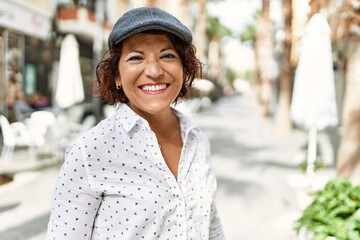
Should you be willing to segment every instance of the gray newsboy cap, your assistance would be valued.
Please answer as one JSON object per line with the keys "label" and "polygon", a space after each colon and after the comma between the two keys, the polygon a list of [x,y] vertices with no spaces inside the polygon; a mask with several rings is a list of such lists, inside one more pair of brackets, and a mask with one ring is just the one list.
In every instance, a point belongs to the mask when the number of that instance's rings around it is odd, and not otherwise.
{"label": "gray newsboy cap", "polygon": [[109,50],[116,44],[133,35],[144,31],[151,30],[159,30],[171,33],[177,36],[184,41],[188,43],[192,42],[192,35],[191,31],[176,18],[170,14],[158,8],[141,7],[139,8],[135,8],[127,12],[121,17],[118,20],[115,24],[113,29],[109,36],[108,41]]}

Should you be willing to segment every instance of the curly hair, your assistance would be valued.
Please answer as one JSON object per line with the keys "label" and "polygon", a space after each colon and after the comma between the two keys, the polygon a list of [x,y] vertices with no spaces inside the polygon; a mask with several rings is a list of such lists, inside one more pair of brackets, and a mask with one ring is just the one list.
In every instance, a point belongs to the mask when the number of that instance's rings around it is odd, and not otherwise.
{"label": "curly hair", "polygon": [[[122,41],[107,51],[102,61],[100,61],[96,68],[97,85],[93,88],[93,92],[105,102],[109,104],[113,105],[119,102],[124,103],[130,102],[122,89],[117,89],[115,81],[120,74],[118,65],[122,51]],[[160,34],[164,34],[168,36],[180,58],[183,66],[184,75],[184,79],[182,87],[178,95],[174,101],[175,104],[184,99],[188,96],[194,79],[202,77],[202,64],[196,56],[196,47],[191,43],[186,43],[176,36],[167,32],[159,31],[145,31],[141,33]]]}

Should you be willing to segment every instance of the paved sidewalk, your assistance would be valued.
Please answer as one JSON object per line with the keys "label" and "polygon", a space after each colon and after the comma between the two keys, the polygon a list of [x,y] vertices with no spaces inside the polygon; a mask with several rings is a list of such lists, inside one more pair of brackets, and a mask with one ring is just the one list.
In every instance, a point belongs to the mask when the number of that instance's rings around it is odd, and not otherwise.
{"label": "paved sidewalk", "polygon": [[55,159],[50,155],[43,157],[35,161],[29,161],[27,158],[27,154],[26,150],[17,150],[14,155],[14,159],[11,161],[6,161],[0,162],[0,174],[17,175],[15,174],[27,171],[36,171],[44,169],[50,167],[55,166],[60,164],[60,161],[57,159]]}
{"label": "paved sidewalk", "polygon": [[40,170],[30,170],[19,172],[16,174],[13,182],[4,185],[0,187],[0,240],[44,240],[45,238],[46,225],[48,221],[51,204],[52,193],[54,188],[55,180],[59,170],[59,165]]}
{"label": "paved sidewalk", "polygon": [[[219,214],[222,219],[227,239],[232,240],[286,240],[297,239],[293,230],[293,222],[298,218],[300,210],[309,199],[304,190],[309,184],[307,177],[300,172],[298,156],[305,151],[307,140],[307,133],[296,129],[290,135],[280,136],[274,128],[274,122],[268,118],[261,118],[256,112],[249,99],[245,97],[235,96],[221,100],[205,112],[196,116],[196,121],[208,135],[211,141],[213,157],[213,167],[218,179],[218,187],[217,202]],[[328,179],[334,175],[334,170],[330,168],[317,172],[316,187],[320,187]]]}
{"label": "paved sidewalk", "polygon": [[[206,110],[193,116],[194,120],[210,138],[212,149],[212,159],[213,167],[218,179],[217,207],[224,226],[225,233],[228,240],[291,240],[296,239],[293,230],[293,222],[298,216],[304,195],[302,189],[306,184],[306,178],[301,173],[296,159],[306,145],[307,135],[304,131],[295,130],[290,135],[284,136],[278,135],[273,127],[272,119],[263,119],[255,112],[254,108],[246,97],[232,96],[219,101]],[[44,240],[45,233],[51,205],[51,198],[56,177],[60,166],[59,162],[52,159],[42,159],[37,162],[24,161],[26,152],[21,151],[16,154],[15,164],[0,163],[0,172],[9,172],[15,174],[14,181],[0,187],[0,240]],[[316,174],[324,180],[334,175],[334,169],[328,168]]]}

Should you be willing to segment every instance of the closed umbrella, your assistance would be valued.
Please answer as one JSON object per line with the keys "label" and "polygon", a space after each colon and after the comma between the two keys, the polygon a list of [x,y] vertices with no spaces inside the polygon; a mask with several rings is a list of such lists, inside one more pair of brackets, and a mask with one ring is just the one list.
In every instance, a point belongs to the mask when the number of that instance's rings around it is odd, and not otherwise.
{"label": "closed umbrella", "polygon": [[295,74],[295,78],[291,108],[290,112],[292,119],[297,126],[305,128],[309,131],[308,156],[308,167],[307,172],[312,174],[316,155],[316,151],[317,131],[322,130],[328,127],[335,126],[338,124],[334,79],[334,74],[332,60],[331,37],[331,30],[325,18],[320,14],[315,14],[310,20],[306,27],[300,43],[299,62]]}
{"label": "closed umbrella", "polygon": [[84,101],[84,91],[79,59],[79,46],[77,40],[73,34],[67,34],[63,40],[61,45],[59,65],[58,74],[58,78],[56,90],[55,99],[57,106],[63,109],[69,108],[75,104]]}

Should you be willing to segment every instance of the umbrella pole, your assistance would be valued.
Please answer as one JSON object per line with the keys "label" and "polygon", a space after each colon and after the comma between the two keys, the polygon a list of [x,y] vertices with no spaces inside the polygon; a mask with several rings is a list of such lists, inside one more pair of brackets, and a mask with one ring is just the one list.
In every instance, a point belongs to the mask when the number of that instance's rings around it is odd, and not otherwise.
{"label": "umbrella pole", "polygon": [[311,127],[309,128],[308,139],[308,143],[307,162],[307,167],[306,171],[307,175],[311,176],[314,175],[314,167],[316,159],[317,151],[317,128],[315,127]]}

